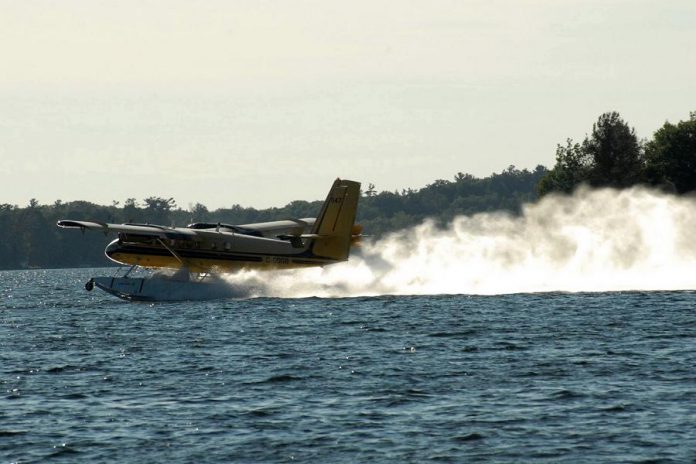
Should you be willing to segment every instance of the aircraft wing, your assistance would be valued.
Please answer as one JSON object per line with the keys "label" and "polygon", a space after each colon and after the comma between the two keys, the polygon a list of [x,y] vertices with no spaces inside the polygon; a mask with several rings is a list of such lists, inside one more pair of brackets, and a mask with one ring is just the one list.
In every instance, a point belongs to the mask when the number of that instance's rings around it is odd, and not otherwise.
{"label": "aircraft wing", "polygon": [[189,229],[177,228],[172,228],[158,225],[128,224],[114,224],[95,221],[87,221],[59,220],[56,226],[64,228],[77,228],[83,230],[91,230],[100,231],[104,233],[121,233],[143,235],[147,235],[155,237],[171,239],[184,238],[197,235],[195,231]]}

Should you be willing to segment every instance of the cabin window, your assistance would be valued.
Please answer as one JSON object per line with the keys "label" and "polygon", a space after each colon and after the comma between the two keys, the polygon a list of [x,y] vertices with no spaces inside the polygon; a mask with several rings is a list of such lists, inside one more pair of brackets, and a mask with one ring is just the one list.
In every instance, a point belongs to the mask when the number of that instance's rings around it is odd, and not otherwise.
{"label": "cabin window", "polygon": [[229,242],[225,242],[224,246],[225,250],[229,251],[231,248],[231,244]]}

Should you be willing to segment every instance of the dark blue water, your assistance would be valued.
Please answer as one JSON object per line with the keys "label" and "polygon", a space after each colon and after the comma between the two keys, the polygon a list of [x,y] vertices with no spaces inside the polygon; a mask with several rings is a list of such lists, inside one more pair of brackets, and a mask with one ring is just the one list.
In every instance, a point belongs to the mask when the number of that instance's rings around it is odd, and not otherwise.
{"label": "dark blue water", "polygon": [[148,305],[123,302],[98,291],[86,293],[81,286],[93,273],[87,270],[0,272],[0,462],[421,462],[693,462],[696,458],[696,294],[689,292],[515,295],[486,297],[440,296],[321,299],[257,299]]}

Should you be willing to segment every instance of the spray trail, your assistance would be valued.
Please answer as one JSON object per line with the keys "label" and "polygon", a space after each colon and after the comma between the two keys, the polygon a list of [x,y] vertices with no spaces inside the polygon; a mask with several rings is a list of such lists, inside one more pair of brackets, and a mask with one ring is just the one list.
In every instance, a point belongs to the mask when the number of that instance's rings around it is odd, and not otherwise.
{"label": "spray trail", "polygon": [[246,288],[253,296],[298,297],[338,297],[372,295],[455,294],[501,294],[522,292],[652,290],[696,289],[696,199],[686,197],[677,197],[641,188],[620,191],[580,189],[573,196],[549,196],[536,203],[525,206],[520,217],[495,212],[455,218],[445,230],[428,221],[366,245],[347,262],[322,268],[267,273],[243,272],[228,278],[232,284]]}

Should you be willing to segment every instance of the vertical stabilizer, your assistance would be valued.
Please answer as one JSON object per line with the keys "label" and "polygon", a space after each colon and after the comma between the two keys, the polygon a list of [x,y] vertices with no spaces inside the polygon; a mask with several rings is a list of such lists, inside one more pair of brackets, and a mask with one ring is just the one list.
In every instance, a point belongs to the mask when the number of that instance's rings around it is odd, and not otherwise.
{"label": "vertical stabilizer", "polygon": [[315,222],[312,233],[318,236],[311,247],[312,252],[318,256],[338,260],[344,260],[348,259],[352,233],[356,215],[358,201],[360,194],[360,183],[347,180],[336,179]]}

